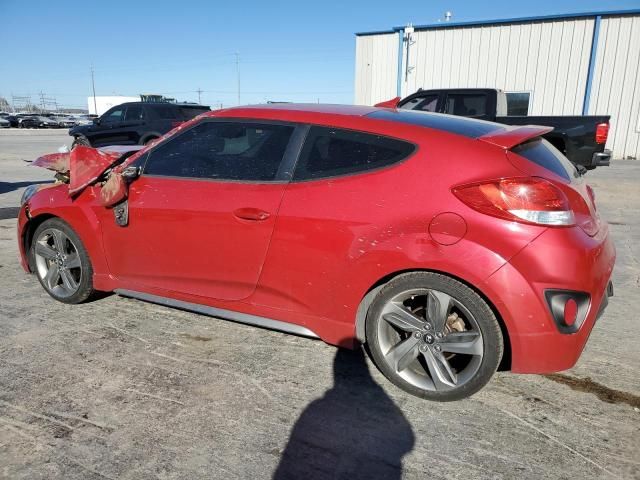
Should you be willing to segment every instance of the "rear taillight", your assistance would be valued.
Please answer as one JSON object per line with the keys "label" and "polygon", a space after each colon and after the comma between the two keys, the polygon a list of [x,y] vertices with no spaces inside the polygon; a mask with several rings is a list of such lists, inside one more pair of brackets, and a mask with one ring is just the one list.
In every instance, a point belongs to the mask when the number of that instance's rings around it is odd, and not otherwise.
{"label": "rear taillight", "polygon": [[568,199],[562,190],[549,181],[540,178],[526,177],[524,178],[510,178],[458,186],[453,189],[453,193],[468,206],[482,213],[505,219],[527,223],[550,226],[575,226],[575,216]]}
{"label": "rear taillight", "polygon": [[595,141],[599,144],[605,144],[607,140],[609,131],[609,123],[599,123],[596,127]]}

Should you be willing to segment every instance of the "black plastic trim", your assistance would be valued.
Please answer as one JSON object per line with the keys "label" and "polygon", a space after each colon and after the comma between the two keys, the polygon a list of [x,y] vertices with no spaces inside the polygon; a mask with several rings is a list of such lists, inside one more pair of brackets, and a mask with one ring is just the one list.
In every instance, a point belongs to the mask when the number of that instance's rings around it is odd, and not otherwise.
{"label": "black plastic trim", "polygon": [[[591,297],[588,293],[584,292],[565,290],[555,290],[549,289],[544,292],[547,303],[555,323],[559,331],[564,334],[572,334],[578,331],[586,319],[589,309]],[[564,323],[564,312],[565,304],[570,298],[576,301],[578,308],[575,322],[571,326]]]}

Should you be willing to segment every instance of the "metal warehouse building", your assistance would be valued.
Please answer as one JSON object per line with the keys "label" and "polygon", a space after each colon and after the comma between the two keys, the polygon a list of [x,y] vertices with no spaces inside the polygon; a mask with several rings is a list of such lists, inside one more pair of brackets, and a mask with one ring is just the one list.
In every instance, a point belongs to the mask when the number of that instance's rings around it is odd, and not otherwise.
{"label": "metal warehouse building", "polygon": [[428,25],[397,27],[387,31],[356,33],[355,103],[369,105],[398,96],[404,97],[420,88],[498,88],[508,92],[508,98],[521,103],[521,109],[531,115],[611,115],[611,127],[607,148],[612,150],[615,158],[640,158],[640,10],[626,10],[521,18],[476,22],[445,22]]}

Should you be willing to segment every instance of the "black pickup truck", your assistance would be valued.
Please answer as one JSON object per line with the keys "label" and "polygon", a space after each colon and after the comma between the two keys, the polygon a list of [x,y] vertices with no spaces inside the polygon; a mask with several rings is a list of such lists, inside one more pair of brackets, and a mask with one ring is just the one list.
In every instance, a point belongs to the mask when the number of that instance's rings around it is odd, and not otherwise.
{"label": "black pickup truck", "polygon": [[517,113],[518,108],[509,108],[507,95],[502,90],[492,89],[449,89],[421,90],[403,99],[398,98],[377,104],[377,106],[435,112],[469,117],[511,125],[525,125],[530,124],[554,127],[554,130],[543,136],[576,165],[580,165],[589,170],[599,166],[607,166],[610,162],[611,152],[605,148],[609,127],[609,116],[543,116],[509,115],[508,110]]}

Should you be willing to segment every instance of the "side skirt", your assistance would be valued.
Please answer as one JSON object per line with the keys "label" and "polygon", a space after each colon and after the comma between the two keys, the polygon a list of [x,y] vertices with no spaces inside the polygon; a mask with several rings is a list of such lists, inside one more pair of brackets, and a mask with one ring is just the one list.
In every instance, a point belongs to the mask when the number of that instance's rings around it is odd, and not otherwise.
{"label": "side skirt", "polygon": [[182,301],[151,294],[124,289],[115,289],[114,291],[119,295],[179,309],[246,324],[293,334],[311,338],[319,338],[314,332],[302,326],[280,321],[249,314],[232,311],[204,305]]}

